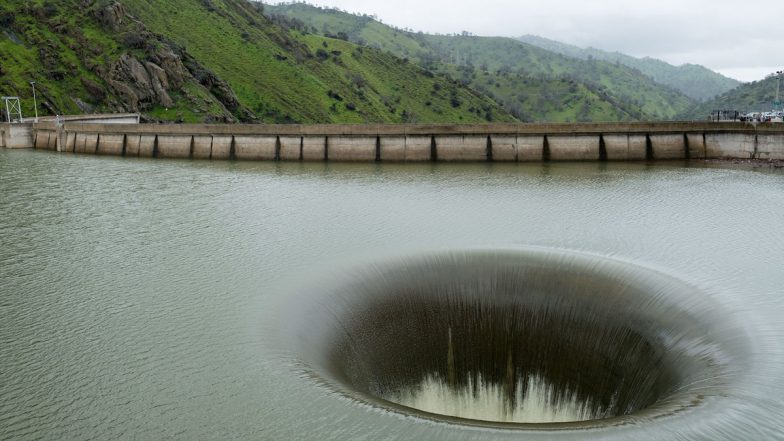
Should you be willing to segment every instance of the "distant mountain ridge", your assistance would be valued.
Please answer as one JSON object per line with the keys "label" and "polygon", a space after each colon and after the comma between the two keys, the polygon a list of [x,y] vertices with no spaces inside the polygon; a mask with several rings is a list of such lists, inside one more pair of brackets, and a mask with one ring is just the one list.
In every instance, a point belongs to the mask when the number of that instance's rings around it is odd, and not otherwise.
{"label": "distant mountain ridge", "polygon": [[694,64],[686,64],[679,66],[674,66],[661,60],[649,57],[637,58],[618,52],[610,52],[590,47],[584,48],[533,35],[526,35],[519,38],[520,41],[551,51],[575,58],[587,60],[591,58],[610,62],[617,62],[638,70],[658,82],[676,89],[688,96],[700,101],[708,100],[735,88],[742,83],[734,79],[726,77],[703,66]]}
{"label": "distant mountain ridge", "polygon": [[460,35],[436,35],[397,29],[376,20],[373,16],[351,14],[344,11],[297,2],[277,5],[264,5],[265,12],[273,21],[301,32],[332,36],[392,53],[434,72],[445,73],[464,84],[492,97],[514,115],[525,121],[600,121],[672,119],[694,107],[696,101],[672,87],[660,84],[638,70],[619,63],[571,57],[506,37],[479,37],[464,33]]}
{"label": "distant mountain ridge", "polygon": [[772,74],[762,80],[744,84],[713,99],[699,105],[683,115],[684,118],[695,119],[704,119],[715,110],[736,110],[742,112],[761,112],[773,110],[773,103],[775,98],[777,83],[776,75]]}

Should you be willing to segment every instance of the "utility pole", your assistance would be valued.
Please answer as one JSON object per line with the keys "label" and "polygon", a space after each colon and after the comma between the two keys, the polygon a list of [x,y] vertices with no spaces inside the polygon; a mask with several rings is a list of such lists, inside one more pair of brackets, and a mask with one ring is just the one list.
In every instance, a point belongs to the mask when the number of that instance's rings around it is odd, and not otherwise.
{"label": "utility pole", "polygon": [[[784,70],[781,70],[776,72],[777,76],[777,87],[776,98],[774,104],[774,108],[777,106],[782,108],[782,104],[780,98],[780,89],[781,77],[783,73],[784,75]],[[784,108],[781,109],[784,110]]]}
{"label": "utility pole", "polygon": [[30,83],[32,87],[34,103],[35,119],[34,121],[37,123],[38,122],[37,103],[36,99],[35,86],[36,82],[35,81],[31,81]]}

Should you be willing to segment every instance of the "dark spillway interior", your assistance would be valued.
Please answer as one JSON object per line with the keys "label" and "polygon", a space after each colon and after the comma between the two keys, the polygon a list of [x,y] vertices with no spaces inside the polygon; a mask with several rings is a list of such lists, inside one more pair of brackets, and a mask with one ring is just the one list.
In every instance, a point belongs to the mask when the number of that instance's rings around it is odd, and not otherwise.
{"label": "dark spillway interior", "polygon": [[666,308],[659,311],[654,306],[661,292],[646,292],[645,284],[634,284],[627,274],[610,274],[579,267],[553,267],[528,262],[524,264],[494,260],[474,259],[470,262],[437,262],[403,267],[377,274],[374,280],[365,280],[350,288],[352,301],[344,302],[348,307],[333,316],[335,333],[329,346],[328,363],[332,376],[358,392],[383,399],[414,387],[428,377],[435,377],[451,388],[479,387],[478,378],[499,388],[508,407],[513,408],[519,398],[515,391],[526,390],[527,382],[537,376],[553,387],[547,403],[555,408],[563,401],[574,400],[587,407],[589,419],[600,419],[631,414],[652,405],[677,387],[682,379],[658,336],[670,332]]}
{"label": "dark spillway interior", "polygon": [[628,414],[652,405],[674,383],[674,376],[663,360],[661,350],[639,333],[618,323],[613,323],[610,317],[598,322],[578,316],[580,311],[533,309],[520,305],[488,305],[481,302],[436,302],[419,299],[379,303],[363,312],[363,319],[355,322],[351,340],[341,345],[336,362],[354,387],[378,397],[392,396],[415,387],[429,376],[437,378],[454,388],[476,387],[483,382],[501,386],[509,408],[515,408],[516,391],[528,389],[526,382],[535,377],[544,379],[554,390],[551,400],[554,407],[573,398],[591,407],[588,413],[595,419]]}

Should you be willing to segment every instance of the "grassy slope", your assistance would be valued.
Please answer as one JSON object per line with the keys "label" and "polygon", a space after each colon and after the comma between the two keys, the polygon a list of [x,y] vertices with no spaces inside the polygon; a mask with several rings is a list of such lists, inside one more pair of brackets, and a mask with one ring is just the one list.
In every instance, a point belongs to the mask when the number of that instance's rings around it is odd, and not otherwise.
{"label": "grassy slope", "polygon": [[410,33],[403,31],[399,31],[366,15],[355,15],[333,9],[316,7],[305,3],[292,3],[280,5],[264,5],[265,15],[276,15],[295,20],[294,26],[299,24],[301,28],[311,33],[336,35],[342,32],[348,35],[350,41],[375,48],[401,56],[418,60],[431,50],[412,37]]}
{"label": "grassy slope", "polygon": [[[771,75],[762,80],[744,84],[714,99],[699,105],[684,114],[684,117],[696,119],[705,119],[715,110],[737,110],[742,112],[763,111],[771,111],[776,92],[776,77]],[[784,83],[782,87],[784,90]]]}
{"label": "grassy slope", "polygon": [[614,63],[616,62],[638,70],[662,84],[675,88],[686,95],[698,100],[706,100],[728,91],[740,85],[739,81],[724,76],[699,65],[689,64],[674,66],[660,60],[648,57],[642,58],[637,58],[617,52],[608,52],[593,48],[583,48],[532,35],[527,35],[519,39],[522,41],[544,49],[571,57],[585,60],[590,57]]}
{"label": "grassy slope", "polygon": [[631,120],[635,117],[614,104],[600,93],[575,80],[565,78],[557,79],[532,77],[510,72],[491,72],[448,66],[448,72],[455,77],[467,82],[473,88],[493,98],[520,119],[527,122],[615,121]]}
{"label": "grassy slope", "polygon": [[[351,41],[362,43],[405,57],[432,70],[453,73],[459,63],[474,67],[477,75],[497,75],[496,82],[506,85],[493,93],[497,101],[507,104],[507,110],[515,110],[508,105],[518,100],[517,96],[532,94],[532,83],[518,85],[503,76],[509,72],[531,78],[541,86],[540,94],[550,98],[558,96],[559,83],[565,76],[580,83],[578,97],[570,97],[581,102],[577,106],[588,105],[589,118],[595,120],[616,119],[665,119],[674,117],[691,107],[693,103],[689,98],[672,89],[662,86],[634,69],[612,63],[578,60],[522,43],[513,39],[463,36],[441,36],[407,32],[395,29],[378,22],[367,16],[358,16],[299,3],[264,7],[267,14],[283,16],[300,23],[305,30],[332,34],[345,33]],[[562,121],[574,120],[574,112],[567,109],[553,110],[553,102],[547,102],[548,108],[532,109],[522,114],[526,119]],[[481,87],[474,81],[468,81],[474,87]],[[606,106],[615,107],[614,111],[608,111]]]}
{"label": "grassy slope", "polygon": [[[242,0],[125,0],[127,7],[153,31],[171,38],[230,84],[242,103],[267,121],[336,122],[400,122],[404,121],[437,122],[484,122],[488,114],[495,120],[514,120],[510,115],[489,99],[429,73],[392,55],[339,40],[284,30],[273,24]],[[437,82],[445,85],[445,95],[431,96],[429,92]],[[450,104],[453,95],[461,103],[456,108]],[[468,108],[482,108],[484,113],[469,112]]]}
{"label": "grassy slope", "polygon": [[[381,51],[363,48],[345,41],[287,31],[271,23],[244,0],[124,0],[126,9],[160,39],[151,43],[154,48],[164,44],[179,45],[200,64],[228,82],[244,109],[249,109],[263,122],[483,122],[488,120],[509,121],[515,120],[491,99]],[[109,30],[96,19],[96,11],[112,1],[101,0],[85,5],[84,0],[10,0],[0,3],[0,94],[21,96],[25,116],[33,115],[30,81],[37,81],[39,113],[77,114],[83,111],[76,102],[85,103],[96,112],[122,110],[125,103],[98,74],[124,54],[130,54],[143,62],[151,56],[144,50],[126,46],[124,38],[134,32]],[[144,105],[142,112],[155,119],[200,122],[206,118],[230,115],[215,94],[189,75],[181,88],[168,90],[175,105],[165,109],[159,104]],[[124,27],[133,24],[127,16]]]}
{"label": "grassy slope", "polygon": [[[46,14],[45,20],[76,28],[80,16],[67,14],[65,9],[52,10],[44,13],[44,2],[40,0],[25,2],[18,0],[0,3],[0,15],[5,17],[5,24],[0,31],[0,67],[4,73],[0,77],[0,91],[4,95],[12,95],[21,97],[24,116],[33,115],[32,90],[28,82],[35,81],[39,100],[43,101],[47,99],[59,109],[72,113],[80,113],[78,107],[71,97],[87,98],[87,93],[79,77],[85,77],[97,81],[96,75],[81,62],[75,50],[68,47],[73,45],[74,38],[55,33],[38,18]],[[110,57],[118,53],[117,44],[98,29],[97,23],[89,21],[84,23],[78,23],[84,41],[101,53]],[[39,47],[58,56],[59,62],[45,64],[39,57]],[[90,54],[90,60],[101,64],[102,55]],[[48,114],[47,109],[39,107],[39,114]],[[12,28],[21,29],[20,33]],[[58,79],[61,71],[63,78]]]}
{"label": "grassy slope", "polygon": [[[56,2],[41,0],[26,1],[12,0],[0,4],[0,16],[5,25],[0,27],[0,62],[3,71],[0,77],[0,94],[21,96],[24,116],[33,116],[32,90],[28,82],[36,81],[39,115],[55,114],[78,114],[84,112],[77,104],[77,100],[92,106],[94,111],[113,111],[112,103],[120,99],[111,95],[103,81],[96,73],[96,68],[107,65],[124,53],[138,54],[120,43],[97,22],[79,0],[60,0]],[[151,109],[150,114],[158,112],[168,120],[181,119],[192,122],[202,121],[205,115],[219,116],[227,113],[206,89],[194,81],[188,81],[183,89],[189,93],[174,92],[170,95],[176,105],[170,109]],[[84,79],[104,88],[100,97],[85,88]]]}
{"label": "grassy slope", "polygon": [[428,36],[423,39],[440,54],[458,54],[478,66],[486,66],[490,70],[515,71],[542,77],[569,77],[584,83],[593,89],[603,91],[620,108],[641,118],[665,119],[672,118],[692,106],[693,102],[687,97],[674,90],[658,84],[651,79],[628,67],[600,61],[577,60],[557,54],[507,38],[497,37]]}

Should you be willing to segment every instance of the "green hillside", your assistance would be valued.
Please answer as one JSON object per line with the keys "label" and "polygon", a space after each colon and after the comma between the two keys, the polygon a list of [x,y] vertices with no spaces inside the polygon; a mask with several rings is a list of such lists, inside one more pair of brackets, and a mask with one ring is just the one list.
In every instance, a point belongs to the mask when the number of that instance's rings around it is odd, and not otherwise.
{"label": "green hillside", "polygon": [[356,15],[329,8],[320,7],[301,2],[293,3],[274,5],[264,4],[265,14],[286,27],[297,29],[301,31],[322,35],[329,35],[363,45],[389,52],[418,61],[425,59],[430,55],[431,49],[417,41],[409,32],[401,31],[380,22],[370,15]]}
{"label": "green hillside", "polygon": [[527,122],[576,121],[580,122],[593,121],[622,121],[636,119],[640,115],[631,113],[612,103],[611,99],[600,91],[591,89],[583,83],[570,78],[545,78],[525,76],[518,73],[504,72],[492,72],[455,67],[448,71],[453,75],[464,80],[473,88],[494,99],[519,119]]}
{"label": "green hillside", "polygon": [[568,78],[585,84],[589,89],[601,91],[613,104],[626,113],[632,114],[639,119],[670,119],[694,105],[693,101],[675,90],[661,85],[635,70],[622,65],[594,60],[579,60],[557,54],[507,38],[497,37],[447,36],[426,35],[421,37],[436,53],[448,55],[456,60],[459,55],[461,64],[472,64],[482,70],[523,73],[527,75],[549,78]]}
{"label": "green hillside", "polygon": [[525,35],[518,40],[544,49],[571,57],[585,60],[592,59],[607,61],[613,63],[617,62],[635,69],[652,78],[657,82],[671,87],[694,99],[704,101],[726,92],[740,85],[739,81],[724,76],[700,65],[686,64],[679,66],[674,66],[660,60],[648,57],[638,58],[616,52],[608,52],[593,48],[583,48],[532,35]]}
{"label": "green hillside", "polygon": [[[736,110],[742,112],[757,112],[772,111],[776,93],[777,78],[772,74],[762,80],[744,84],[707,102],[701,104],[684,114],[684,118],[695,119],[707,119],[713,110]],[[784,92],[784,83],[781,90]]]}
{"label": "green hillside", "polygon": [[[152,34],[141,24],[125,14],[124,8],[74,0],[46,1],[11,0],[0,4],[0,93],[21,97],[25,116],[33,116],[32,90],[28,82],[35,81],[40,114],[73,114],[99,112],[145,111],[151,119],[195,120],[235,121],[244,111],[233,98],[230,90],[217,78],[212,77],[200,64],[183,53],[178,54],[161,38]],[[193,75],[193,71],[201,71],[206,81],[200,81]]]}
{"label": "green hillside", "polygon": [[447,78],[432,73],[387,53],[340,40],[282,28],[265,18],[258,7],[241,0],[124,0],[119,3],[103,0],[9,0],[0,5],[0,93],[22,96],[27,114],[31,109],[29,81],[37,81],[41,113],[75,113],[101,111],[140,111],[151,120],[298,122],[457,122],[514,121],[513,117],[490,99]]}
{"label": "green hillside", "polygon": [[[548,51],[510,38],[463,35],[433,35],[409,32],[384,25],[372,17],[355,15],[331,9],[317,7],[303,3],[265,6],[265,14],[283,25],[306,32],[337,36],[356,43],[387,51],[408,59],[432,71],[446,73],[468,85],[491,95],[509,111],[526,120],[543,121],[654,119],[671,119],[694,106],[694,101],[678,91],[660,84],[636,70],[620,64],[593,60],[581,60]],[[559,88],[564,81],[571,84],[569,94],[563,94]],[[498,85],[488,88],[484,83]],[[528,80],[523,84],[515,79]]]}

